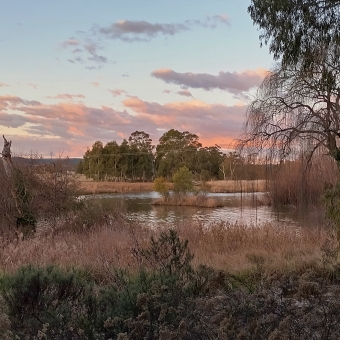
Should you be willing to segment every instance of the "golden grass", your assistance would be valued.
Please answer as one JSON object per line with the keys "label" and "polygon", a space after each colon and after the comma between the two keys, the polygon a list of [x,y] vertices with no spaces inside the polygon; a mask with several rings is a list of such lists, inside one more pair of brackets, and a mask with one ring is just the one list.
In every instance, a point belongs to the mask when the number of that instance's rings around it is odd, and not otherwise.
{"label": "golden grass", "polygon": [[208,228],[201,226],[181,226],[178,231],[182,238],[189,240],[189,244],[195,255],[195,265],[204,264],[217,269],[227,270],[233,272],[241,272],[252,267],[257,260],[268,270],[283,271],[297,269],[307,263],[320,260],[322,256],[322,249],[329,240],[333,239],[329,230],[322,228],[314,228],[278,227],[268,224],[259,227],[240,225],[232,225],[227,223],[213,224]]}
{"label": "golden grass", "polygon": [[[128,182],[105,182],[103,181],[99,182],[89,181],[85,181],[79,178],[80,189],[86,194],[113,193],[132,192],[136,192],[153,191],[153,182],[138,182],[134,183]],[[226,181],[222,180],[217,181],[210,181],[207,183],[209,187],[209,191],[215,193],[222,193],[245,192],[262,192],[267,191],[267,184],[265,180],[258,180],[250,181],[244,180],[236,181],[228,180]],[[167,183],[171,191],[173,188],[173,183]]]}
{"label": "golden grass", "polygon": [[264,180],[221,180],[217,181],[211,181],[207,182],[210,188],[209,191],[215,193],[224,193],[245,192],[249,193],[254,192],[264,192],[268,191],[268,183]]}
{"label": "golden grass", "polygon": [[114,193],[133,192],[140,192],[153,191],[153,182],[139,182],[135,183],[127,182],[102,182],[84,181],[80,181],[80,190],[86,194]]}
{"label": "golden grass", "polygon": [[[188,239],[191,252],[195,255],[194,265],[205,265],[235,273],[245,271],[259,264],[269,271],[286,271],[298,269],[309,263],[321,262],[322,256],[322,248],[331,237],[331,233],[323,228],[304,229],[300,228],[277,227],[270,225],[257,227],[219,223],[207,227],[193,222],[177,226],[177,231],[182,239]],[[17,241],[10,243],[0,242],[2,250],[0,254],[0,272],[13,272],[21,266],[29,264],[40,265],[55,264],[63,268],[74,267],[81,268],[89,271],[99,278],[104,278],[107,267],[118,266],[133,269],[136,265],[132,250],[136,245],[143,246],[147,245],[152,235],[156,236],[162,229],[152,229],[124,221],[117,221],[113,225],[102,227],[87,233],[62,232],[54,236],[50,232],[38,233],[30,239]]]}

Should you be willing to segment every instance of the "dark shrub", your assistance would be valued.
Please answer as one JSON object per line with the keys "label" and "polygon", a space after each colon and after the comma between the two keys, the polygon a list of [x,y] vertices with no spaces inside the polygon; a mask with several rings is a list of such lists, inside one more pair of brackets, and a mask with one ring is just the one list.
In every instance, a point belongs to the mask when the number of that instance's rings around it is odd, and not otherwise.
{"label": "dark shrub", "polygon": [[91,288],[91,281],[84,275],[76,271],[64,272],[52,266],[45,268],[36,268],[32,266],[28,266],[22,268],[13,275],[7,275],[1,278],[1,293],[7,306],[12,332],[20,338],[27,339],[32,339],[39,334],[46,334],[47,339],[87,339],[86,332],[90,330],[89,323],[89,303],[87,293]]}

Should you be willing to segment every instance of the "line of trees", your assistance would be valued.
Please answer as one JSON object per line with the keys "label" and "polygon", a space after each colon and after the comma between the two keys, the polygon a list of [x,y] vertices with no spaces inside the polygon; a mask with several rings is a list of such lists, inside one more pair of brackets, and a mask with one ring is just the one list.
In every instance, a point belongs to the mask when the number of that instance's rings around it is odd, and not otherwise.
{"label": "line of trees", "polygon": [[84,174],[89,178],[96,180],[123,181],[148,181],[153,179],[157,176],[162,176],[166,178],[171,178],[174,172],[182,166],[187,166],[194,175],[198,178],[202,176],[209,178],[218,178],[219,174],[219,167],[223,159],[224,154],[220,151],[220,147],[216,145],[211,147],[203,147],[199,140],[198,136],[187,131],[181,132],[177,130],[171,129],[161,137],[157,146],[153,145],[150,136],[143,131],[136,131],[131,134],[127,141],[125,138],[120,145],[115,141],[109,142],[104,146],[101,141],[97,141],[93,144],[92,148],[87,150],[82,160],[78,165],[77,172]]}
{"label": "line of trees", "polygon": [[77,167],[77,172],[95,180],[118,181],[150,181],[160,176],[170,180],[175,172],[185,165],[193,175],[193,179],[206,181],[212,179],[245,179],[264,178],[263,167],[253,162],[245,167],[246,161],[235,152],[223,153],[218,145],[203,148],[198,136],[187,131],[182,132],[172,129],[162,135],[157,146],[153,145],[150,136],[143,131],[134,131],[127,140],[125,138],[120,145],[115,141],[108,142],[105,146],[101,141],[97,141],[86,152]]}

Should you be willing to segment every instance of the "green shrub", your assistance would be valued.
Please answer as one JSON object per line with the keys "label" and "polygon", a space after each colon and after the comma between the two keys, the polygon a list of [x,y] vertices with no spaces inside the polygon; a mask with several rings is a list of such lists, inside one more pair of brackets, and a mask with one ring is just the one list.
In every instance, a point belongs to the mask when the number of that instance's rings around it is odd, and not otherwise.
{"label": "green shrub", "polygon": [[174,192],[178,194],[185,194],[193,191],[194,187],[193,181],[192,174],[186,166],[182,166],[184,167],[179,168],[174,174],[172,178],[174,183]]}
{"label": "green shrub", "polygon": [[91,286],[91,281],[84,275],[76,271],[64,272],[52,266],[44,268],[36,268],[32,266],[28,266],[22,268],[13,275],[7,275],[1,278],[0,282],[1,294],[6,304],[8,316],[10,320],[12,332],[21,339],[32,339],[39,334],[45,334],[48,339],[76,339],[80,336],[81,339],[87,339],[87,333],[91,333],[90,321],[89,315],[91,311],[88,309],[89,303],[87,294]]}
{"label": "green shrub", "polygon": [[154,185],[154,190],[158,192],[163,198],[167,198],[167,197],[169,194],[169,187],[166,182],[164,178],[165,177],[158,177],[154,180],[153,187]]}
{"label": "green shrub", "polygon": [[104,312],[99,323],[102,327],[101,332],[106,334],[106,338],[116,338],[125,334],[130,339],[158,339],[162,338],[171,339],[192,339],[207,338],[207,331],[202,328],[197,333],[197,327],[191,329],[190,324],[197,324],[201,323],[195,312],[195,299],[202,293],[207,294],[208,282],[211,271],[203,269],[197,272],[192,268],[191,263],[193,256],[188,249],[188,242],[180,240],[174,229],[167,232],[162,232],[158,238],[151,238],[150,246],[146,248],[138,248],[134,249],[135,258],[140,265],[136,274],[132,275],[124,270],[113,269],[111,278],[112,284],[101,291],[99,304]]}

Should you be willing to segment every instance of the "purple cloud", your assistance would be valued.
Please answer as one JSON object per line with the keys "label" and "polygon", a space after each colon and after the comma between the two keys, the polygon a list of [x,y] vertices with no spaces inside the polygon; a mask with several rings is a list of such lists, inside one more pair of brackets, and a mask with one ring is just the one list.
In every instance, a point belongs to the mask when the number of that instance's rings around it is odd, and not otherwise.
{"label": "purple cloud", "polygon": [[220,71],[218,75],[213,75],[205,73],[193,73],[189,72],[183,73],[178,73],[171,69],[160,69],[152,72],[150,75],[167,83],[171,83],[191,88],[200,88],[209,91],[215,89],[225,90],[232,93],[238,93],[251,90],[251,88],[259,86],[262,82],[265,76],[267,71],[260,69],[253,71],[249,70],[241,73],[235,72],[226,72]]}

